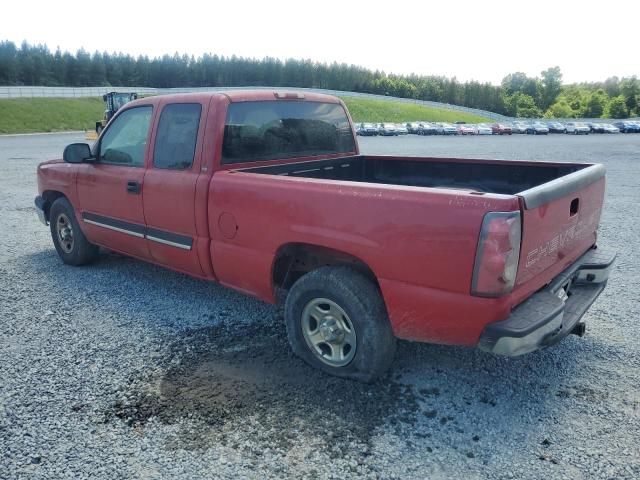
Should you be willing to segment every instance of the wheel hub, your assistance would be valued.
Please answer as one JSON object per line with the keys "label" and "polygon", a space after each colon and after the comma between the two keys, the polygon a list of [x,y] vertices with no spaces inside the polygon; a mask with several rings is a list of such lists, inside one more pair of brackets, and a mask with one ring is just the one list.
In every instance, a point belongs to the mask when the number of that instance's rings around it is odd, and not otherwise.
{"label": "wheel hub", "polygon": [[335,319],[329,318],[322,323],[320,327],[321,332],[325,341],[330,342],[342,341],[344,338],[344,332],[337,323]]}
{"label": "wheel hub", "polygon": [[344,366],[351,362],[355,354],[357,343],[356,333],[352,323],[344,309],[335,302],[325,298],[317,298],[310,301],[303,310],[301,321],[302,332],[308,347],[314,355],[324,363],[336,367]]}
{"label": "wheel hub", "polygon": [[56,224],[56,229],[60,246],[66,253],[70,253],[73,249],[74,243],[73,228],[69,219],[66,214],[60,214],[57,219]]}

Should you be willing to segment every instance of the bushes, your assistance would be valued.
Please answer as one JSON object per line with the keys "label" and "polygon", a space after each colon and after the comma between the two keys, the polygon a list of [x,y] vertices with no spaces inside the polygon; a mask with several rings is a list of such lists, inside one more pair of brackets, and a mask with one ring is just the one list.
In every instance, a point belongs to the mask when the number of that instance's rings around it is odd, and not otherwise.
{"label": "bushes", "polygon": [[625,96],[620,95],[610,100],[607,106],[607,110],[606,112],[608,117],[621,119],[622,118],[628,118],[629,114],[625,100]]}

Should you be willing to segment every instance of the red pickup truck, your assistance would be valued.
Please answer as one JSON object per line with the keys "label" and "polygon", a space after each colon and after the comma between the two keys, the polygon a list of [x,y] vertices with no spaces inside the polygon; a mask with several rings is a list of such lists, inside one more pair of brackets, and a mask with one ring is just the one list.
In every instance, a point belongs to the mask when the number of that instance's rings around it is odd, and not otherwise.
{"label": "red pickup truck", "polygon": [[272,303],[283,303],[288,336],[293,350],[307,362],[331,374],[368,381],[382,374],[391,362],[397,339],[472,346],[498,354],[516,356],[556,343],[570,333],[583,334],[585,325],[579,320],[604,288],[616,254],[595,247],[605,188],[605,169],[599,164],[529,162],[360,155],[348,111],[339,99],[324,95],[263,91],[237,91],[226,93],[204,93],[143,98],[125,105],[111,120],[94,145],[73,144],[66,147],[63,160],[46,161],[37,167],[39,194],[35,201],[41,221],[49,225],[55,247],[64,264],[81,265],[96,260],[100,246],[203,279],[217,282]]}

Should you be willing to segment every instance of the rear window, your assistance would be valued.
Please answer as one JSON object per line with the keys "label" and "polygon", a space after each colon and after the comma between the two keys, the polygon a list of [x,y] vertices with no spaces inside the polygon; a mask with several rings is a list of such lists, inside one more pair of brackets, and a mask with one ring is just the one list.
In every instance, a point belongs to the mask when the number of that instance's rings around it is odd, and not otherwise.
{"label": "rear window", "polygon": [[262,101],[233,103],[229,105],[225,129],[222,157],[222,164],[229,164],[288,158],[314,156],[330,154],[350,153],[355,151],[355,143],[346,112],[340,104],[304,101]]}

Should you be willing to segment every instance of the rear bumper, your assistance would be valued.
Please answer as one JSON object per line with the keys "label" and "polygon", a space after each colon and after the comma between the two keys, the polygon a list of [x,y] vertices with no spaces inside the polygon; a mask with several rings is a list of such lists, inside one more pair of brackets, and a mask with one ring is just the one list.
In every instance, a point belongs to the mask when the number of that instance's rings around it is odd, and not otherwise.
{"label": "rear bumper", "polygon": [[[546,287],[532,296],[513,310],[510,316],[505,320],[489,324],[485,327],[478,344],[479,349],[501,355],[517,356],[558,343],[575,329],[581,318],[604,289],[616,256],[614,252],[593,248],[581,257],[573,264],[559,275]],[[564,301],[561,297],[566,288],[569,296]]]}

